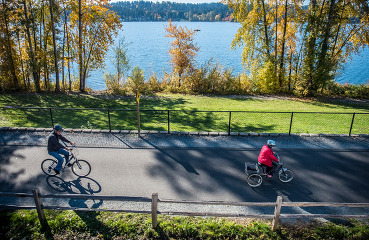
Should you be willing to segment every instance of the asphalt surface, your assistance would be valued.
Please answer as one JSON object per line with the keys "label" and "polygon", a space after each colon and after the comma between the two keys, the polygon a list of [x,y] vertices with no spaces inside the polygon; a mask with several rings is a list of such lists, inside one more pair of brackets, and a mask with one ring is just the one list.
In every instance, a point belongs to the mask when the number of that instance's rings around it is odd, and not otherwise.
{"label": "asphalt surface", "polygon": [[[75,142],[79,149],[79,157],[89,161],[92,167],[92,173],[86,178],[77,178],[68,168],[59,177],[48,177],[41,172],[40,165],[42,160],[49,157],[45,149],[48,131],[0,131],[0,192],[21,192],[30,193],[33,188],[38,187],[43,194],[52,193],[142,197],[150,198],[152,193],[159,192],[159,199],[193,200],[200,201],[269,202],[275,202],[277,196],[282,196],[284,201],[323,202],[344,202],[369,203],[369,136],[350,137],[346,136],[288,136],[284,135],[262,136],[216,136],[165,134],[143,134],[139,138],[137,134],[64,132],[64,136]],[[276,150],[284,161],[286,166],[295,171],[295,178],[291,183],[283,184],[275,177],[265,182],[258,188],[251,188],[247,185],[243,167],[245,162],[255,162],[261,147],[269,138],[277,142]],[[274,208],[226,207],[212,206],[161,204],[160,211],[198,211],[271,214]],[[51,205],[94,208],[98,207],[124,209],[150,209],[150,204],[143,203],[99,201],[68,199],[47,202]],[[333,213],[367,214],[368,209],[328,208],[284,208],[287,213]],[[17,200],[6,198],[0,198],[0,203],[5,204],[32,205],[32,201]]]}

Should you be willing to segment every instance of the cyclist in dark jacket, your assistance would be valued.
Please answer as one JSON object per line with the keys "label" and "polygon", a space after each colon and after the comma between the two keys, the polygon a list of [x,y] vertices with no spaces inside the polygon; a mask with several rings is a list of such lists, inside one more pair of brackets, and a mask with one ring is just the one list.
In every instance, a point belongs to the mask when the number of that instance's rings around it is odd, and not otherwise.
{"label": "cyclist in dark jacket", "polygon": [[48,144],[47,148],[49,155],[55,157],[58,161],[57,165],[54,169],[55,173],[59,175],[64,159],[61,155],[65,155],[67,165],[69,166],[68,161],[69,163],[69,148],[63,145],[59,142],[59,140],[70,143],[72,145],[74,145],[74,142],[72,142],[67,139],[60,134],[63,130],[63,128],[59,125],[55,125],[53,130],[51,134],[49,135],[48,140]]}

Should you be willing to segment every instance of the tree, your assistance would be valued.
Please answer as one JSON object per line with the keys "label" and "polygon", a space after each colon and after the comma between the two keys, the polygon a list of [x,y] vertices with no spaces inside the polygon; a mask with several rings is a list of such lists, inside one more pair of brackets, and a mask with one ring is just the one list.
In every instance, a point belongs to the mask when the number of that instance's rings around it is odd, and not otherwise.
{"label": "tree", "polygon": [[119,39],[118,43],[114,47],[114,54],[113,65],[115,66],[116,72],[113,74],[108,73],[104,75],[105,80],[105,84],[108,90],[109,91],[114,94],[119,94],[124,93],[124,85],[123,78],[130,68],[129,61],[127,53],[127,47],[128,45],[124,42],[124,38],[120,39]]}
{"label": "tree", "polygon": [[118,82],[122,80],[124,76],[128,71],[130,68],[128,56],[127,51],[127,46],[128,46],[125,42],[124,38],[123,38],[118,41],[118,46],[117,44],[114,48],[115,58],[113,61],[113,63],[116,69],[117,74],[117,78]]}
{"label": "tree", "polygon": [[173,38],[175,40],[171,43],[171,47],[169,51],[173,68],[173,72],[177,73],[179,77],[179,85],[181,85],[181,78],[183,73],[187,70],[191,71],[193,70],[194,58],[196,56],[196,52],[200,49],[193,43],[194,39],[195,30],[190,30],[185,27],[179,27],[172,24],[170,20],[168,25],[165,29],[167,33],[166,37]]}
{"label": "tree", "polygon": [[35,18],[31,9],[31,19],[28,12],[27,0],[23,0],[23,11],[24,17],[23,21],[26,29],[27,39],[29,52],[30,62],[32,70],[33,78],[37,93],[41,91],[40,80],[40,70],[39,65],[36,48],[34,45],[36,46],[36,41],[35,34],[36,36],[35,26],[36,28]]}
{"label": "tree", "polygon": [[86,79],[88,76],[89,71],[102,67],[104,63],[105,56],[109,46],[113,43],[113,37],[117,35],[119,29],[121,28],[121,24],[117,15],[108,9],[108,0],[79,0],[77,5],[75,1],[72,1],[71,23],[73,28],[72,32],[78,32],[78,35],[74,34],[73,38],[74,46],[78,46],[77,48],[78,61],[80,77],[80,91],[83,92],[86,90]]}
{"label": "tree", "polygon": [[9,13],[14,12],[11,6],[13,4],[7,0],[2,0],[1,5],[0,25],[1,43],[2,45],[0,53],[0,63],[2,68],[1,70],[5,73],[2,78],[9,79],[10,77],[12,84],[11,84],[14,88],[14,90],[18,90],[20,88],[16,71],[17,67],[15,61],[14,46],[14,42],[12,39],[12,32],[10,28],[9,23],[10,18]]}
{"label": "tree", "polygon": [[138,90],[139,92],[144,93],[146,90],[145,82],[144,71],[138,66],[137,66],[132,70],[132,74],[128,77],[128,80],[127,84],[130,91],[134,93]]}
{"label": "tree", "polygon": [[323,90],[327,83],[334,80],[341,66],[349,59],[351,54],[357,52],[363,47],[369,44],[369,18],[368,2],[359,0],[355,1],[337,0],[324,1],[312,0],[310,3],[306,19],[307,23],[304,32],[305,37],[303,45],[304,46],[302,54],[303,58],[301,85],[302,91],[304,95],[315,95],[319,89]]}
{"label": "tree", "polygon": [[53,48],[54,56],[55,75],[56,79],[56,89],[54,89],[58,92],[60,92],[59,72],[58,67],[58,58],[56,40],[56,33],[54,21],[54,13],[53,4],[53,0],[49,0],[50,16],[50,18],[52,29]]}
{"label": "tree", "polygon": [[[311,0],[308,9],[304,11],[302,7],[303,1],[299,0],[223,0],[228,6],[234,10],[233,15],[241,24],[231,47],[237,47],[243,45],[243,63],[250,73],[260,90],[264,92],[278,92],[295,90],[306,95],[313,95],[324,88],[330,82],[334,80],[340,68],[354,52],[358,52],[360,48],[368,44],[369,34],[369,24],[368,17],[369,9],[367,1],[329,0]],[[298,38],[298,33],[302,33],[302,38]],[[300,44],[301,50],[296,49]]]}

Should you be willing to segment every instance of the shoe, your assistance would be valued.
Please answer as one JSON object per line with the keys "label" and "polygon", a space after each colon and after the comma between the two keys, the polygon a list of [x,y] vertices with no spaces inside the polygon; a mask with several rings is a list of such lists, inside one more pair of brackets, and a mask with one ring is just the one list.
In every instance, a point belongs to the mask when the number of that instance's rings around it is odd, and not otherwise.
{"label": "shoe", "polygon": [[60,171],[55,169],[54,168],[54,173],[55,171],[56,175],[60,174]]}
{"label": "shoe", "polygon": [[72,163],[68,162],[67,165],[67,167],[71,167],[72,165]]}

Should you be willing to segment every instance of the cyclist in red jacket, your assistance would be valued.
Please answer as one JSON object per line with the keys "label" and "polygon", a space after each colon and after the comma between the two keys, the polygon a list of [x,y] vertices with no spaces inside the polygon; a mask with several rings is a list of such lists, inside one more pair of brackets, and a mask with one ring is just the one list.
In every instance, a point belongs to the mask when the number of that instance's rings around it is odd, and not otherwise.
{"label": "cyclist in red jacket", "polygon": [[272,177],[272,175],[277,166],[276,162],[280,161],[275,157],[273,152],[272,149],[275,145],[275,141],[271,140],[268,140],[266,145],[263,146],[259,155],[258,160],[258,161],[262,167],[263,166],[266,171],[265,173],[269,176],[267,177]]}

